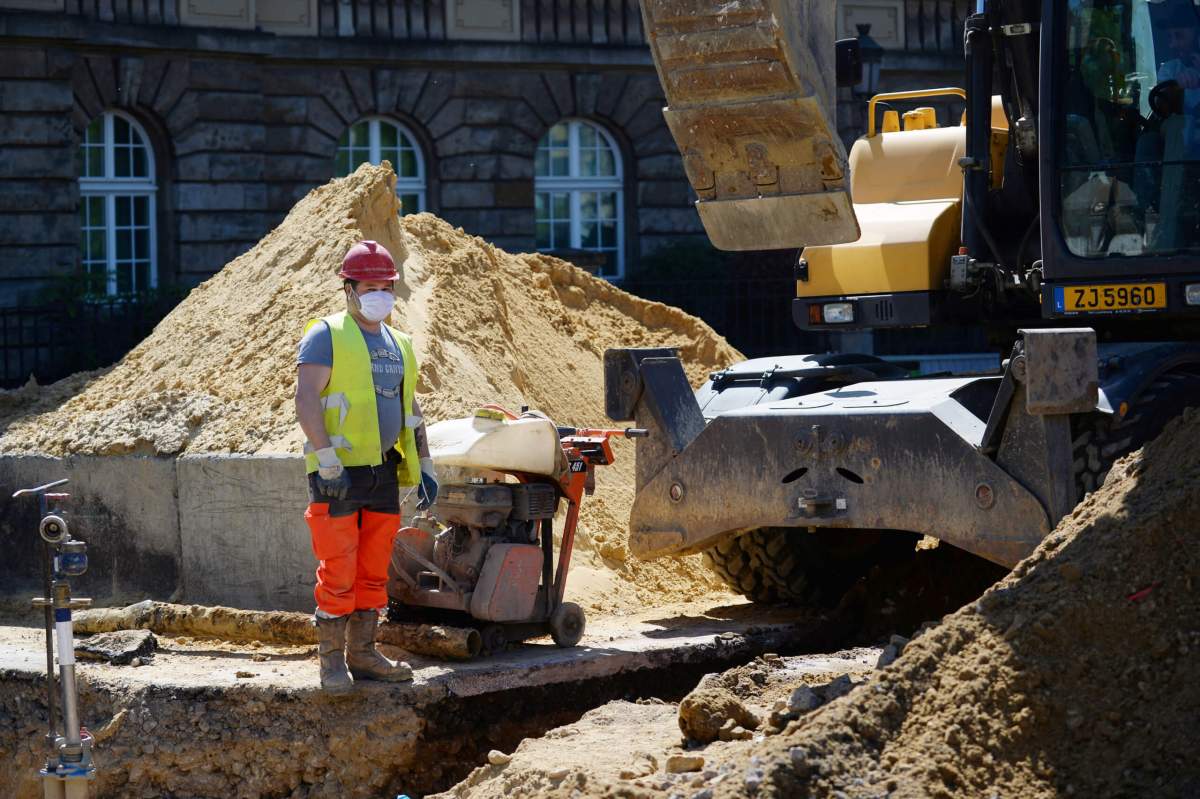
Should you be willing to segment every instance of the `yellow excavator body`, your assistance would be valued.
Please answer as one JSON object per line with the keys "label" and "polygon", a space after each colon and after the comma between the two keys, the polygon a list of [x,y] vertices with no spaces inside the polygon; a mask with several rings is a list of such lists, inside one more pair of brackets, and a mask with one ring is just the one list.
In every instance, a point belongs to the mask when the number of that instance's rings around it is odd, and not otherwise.
{"label": "yellow excavator body", "polygon": [[808,280],[797,281],[797,297],[927,291],[939,285],[960,238],[962,179],[958,162],[965,149],[965,128],[957,127],[907,130],[860,138],[853,146],[850,157],[851,190],[862,235],[853,243],[806,247],[803,256],[808,263]]}
{"label": "yellow excavator body", "polygon": [[[965,126],[938,127],[934,109],[926,107],[905,113],[907,129],[897,130],[885,120],[884,131],[859,138],[851,149],[849,160],[851,196],[862,235],[854,242],[804,248],[808,280],[797,280],[797,296],[803,298],[930,291],[942,288],[952,256],[960,246],[963,184],[959,161],[965,153]],[[993,163],[1001,166],[1009,129],[998,96],[993,100]],[[916,98],[924,95],[920,92],[910,92]]]}

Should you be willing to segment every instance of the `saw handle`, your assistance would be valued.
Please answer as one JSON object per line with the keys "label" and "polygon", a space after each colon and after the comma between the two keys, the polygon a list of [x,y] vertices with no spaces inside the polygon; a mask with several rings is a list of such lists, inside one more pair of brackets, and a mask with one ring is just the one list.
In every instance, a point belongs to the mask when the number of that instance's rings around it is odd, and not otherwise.
{"label": "saw handle", "polygon": [[636,438],[648,437],[649,431],[644,428],[627,428],[623,430],[609,429],[580,428],[567,426],[557,426],[559,438],[577,437],[594,438],[600,437],[605,438],[617,437]]}

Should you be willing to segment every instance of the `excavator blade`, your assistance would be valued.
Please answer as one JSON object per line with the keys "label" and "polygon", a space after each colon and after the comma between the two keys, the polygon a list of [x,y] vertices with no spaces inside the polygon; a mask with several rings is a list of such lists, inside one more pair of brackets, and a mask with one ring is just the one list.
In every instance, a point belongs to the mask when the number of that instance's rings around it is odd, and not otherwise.
{"label": "excavator blade", "polygon": [[846,152],[835,130],[834,7],[830,0],[643,0],[642,13],[652,53],[668,102],[664,115],[683,158],[686,174],[697,195],[697,210],[714,246],[727,250],[778,249],[855,241],[860,233],[849,195]]}

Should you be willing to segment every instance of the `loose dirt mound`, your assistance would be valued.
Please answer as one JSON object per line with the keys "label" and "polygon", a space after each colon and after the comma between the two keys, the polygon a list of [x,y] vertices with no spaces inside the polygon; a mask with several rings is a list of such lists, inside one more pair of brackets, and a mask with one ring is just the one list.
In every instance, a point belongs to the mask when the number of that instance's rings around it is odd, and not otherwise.
{"label": "loose dirt mound", "polygon": [[[1117,463],[1102,490],[1089,496],[1029,558],[983,596],[907,644],[901,657],[843,698],[788,725],[782,734],[720,753],[712,778],[691,785],[697,796],[925,797],[1200,796],[1200,760],[1196,756],[1196,720],[1200,704],[1200,559],[1195,508],[1200,495],[1200,411],[1189,410],[1150,445]],[[665,793],[618,782],[592,783],[585,795],[635,797]]]}
{"label": "loose dirt mound", "polygon": [[[485,401],[538,408],[562,423],[603,425],[602,353],[613,346],[678,346],[693,381],[741,356],[703,322],[674,308],[636,298],[560,260],[540,255],[511,255],[426,213],[399,218],[391,166],[364,166],[351,176],[314,190],[295,207],[283,223],[256,246],[192,292],[146,339],[111,370],[78,376],[42,389],[32,386],[0,394],[0,452],[173,455],[184,453],[298,453],[303,442],[293,412],[296,343],[306,320],[340,310],[344,305],[335,273],[346,249],[361,237],[381,241],[403,264],[394,324],[412,333],[422,367],[418,395],[427,416],[435,420],[465,415]],[[718,587],[695,559],[654,565],[627,562],[624,536],[633,490],[633,446],[617,443],[617,466],[600,469],[597,495],[584,505],[582,545],[586,553],[577,587],[589,587],[593,607],[623,608],[637,604],[624,582],[632,581],[641,600],[688,599]]]}
{"label": "loose dirt mound", "polygon": [[1200,412],[1189,411],[1150,445],[1119,462],[1102,489],[1087,498],[1011,576],[906,647],[902,656],[873,682],[754,752],[768,762],[766,793],[827,795],[868,796],[892,789],[895,796],[1200,796],[1200,771],[1195,724],[1200,702],[1200,559],[1195,508],[1200,494]]}
{"label": "loose dirt mound", "polygon": [[[1103,488],[1087,498],[1030,557],[984,595],[905,645],[901,657],[828,705],[790,722],[776,735],[773,722],[755,742],[717,742],[687,752],[703,761],[696,775],[671,774],[662,764],[661,736],[670,726],[666,715],[623,725],[619,707],[600,734],[584,725],[594,713],[537,741],[523,741],[511,767],[479,769],[445,796],[474,797],[502,785],[509,796],[687,797],[924,797],[1200,796],[1200,771],[1195,724],[1200,702],[1200,556],[1197,552],[1195,506],[1200,496],[1200,410],[1192,409],[1170,425],[1157,441],[1117,463]],[[575,736],[574,748],[593,752],[596,740],[650,740],[659,745],[653,768],[574,768],[554,770],[555,736]],[[744,682],[734,670],[718,678],[726,688]],[[627,747],[620,750],[628,764],[647,760]],[[805,705],[798,691],[788,704]]]}

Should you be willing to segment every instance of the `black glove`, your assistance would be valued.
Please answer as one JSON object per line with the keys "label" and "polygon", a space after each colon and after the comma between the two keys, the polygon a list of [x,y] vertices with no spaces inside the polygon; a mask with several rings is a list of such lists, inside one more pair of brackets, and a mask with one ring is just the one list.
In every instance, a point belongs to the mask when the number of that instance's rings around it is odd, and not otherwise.
{"label": "black glove", "polygon": [[317,450],[316,454],[319,466],[316,476],[316,485],[318,492],[332,499],[345,500],[348,495],[351,485],[351,481],[349,475],[339,460],[333,447]]}
{"label": "black glove", "polygon": [[348,473],[344,470],[335,478],[323,478],[318,474],[316,477],[317,488],[318,492],[331,499],[344,500],[347,498],[351,485],[351,481]]}

